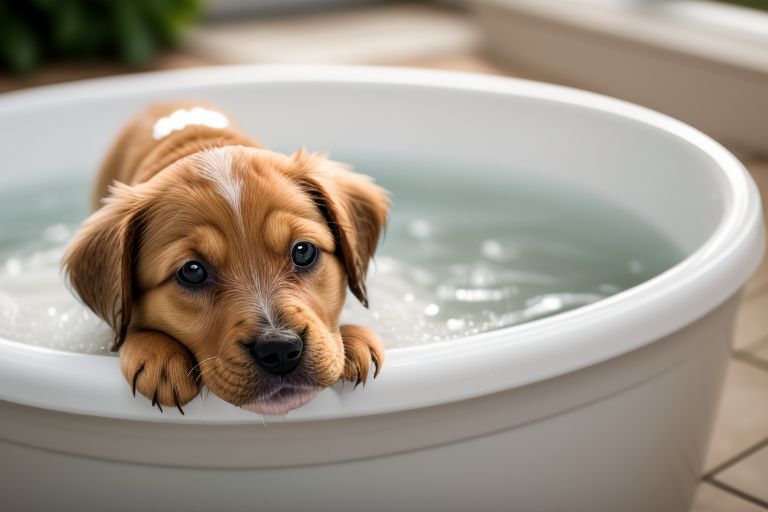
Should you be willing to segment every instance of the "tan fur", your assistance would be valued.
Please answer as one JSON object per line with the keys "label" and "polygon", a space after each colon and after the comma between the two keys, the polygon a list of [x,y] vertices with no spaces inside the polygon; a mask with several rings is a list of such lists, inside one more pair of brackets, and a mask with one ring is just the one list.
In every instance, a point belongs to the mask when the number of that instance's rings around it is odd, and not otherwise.
{"label": "tan fur", "polygon": [[[123,372],[130,385],[155,403],[180,407],[196,396],[199,381],[223,399],[240,406],[260,398],[270,378],[252,362],[242,344],[273,324],[305,334],[305,353],[294,377],[310,387],[327,387],[341,378],[358,382],[366,380],[373,357],[377,375],[385,353],[376,335],[363,327],[338,325],[347,285],[366,304],[365,273],[386,220],[389,198],[371,180],[321,156],[300,151],[291,157],[267,150],[231,129],[189,126],[154,141],[151,128],[158,118],[186,105],[154,106],[128,125],[107,157],[96,185],[94,206],[104,199],[106,203],[85,221],[63,260],[73,287],[83,301],[114,329]],[[214,272],[212,285],[200,290],[183,289],[175,280],[176,271],[188,260],[203,260]],[[321,250],[319,262],[308,272],[296,272],[290,261],[290,247],[295,240],[309,240]]]}
{"label": "tan fur", "polygon": [[385,353],[381,344],[375,333],[363,326],[347,324],[340,327],[344,345],[345,357],[345,365],[343,376],[344,380],[353,381],[357,385],[366,381],[370,370],[370,364],[374,363],[374,377],[378,375],[384,360]]}
{"label": "tan fur", "polygon": [[120,362],[122,371],[125,377],[132,386],[134,396],[137,391],[151,399],[153,405],[158,404],[175,405],[183,415],[182,406],[195,397],[199,392],[194,358],[191,353],[175,340],[162,333],[144,330],[129,334],[122,345]]}

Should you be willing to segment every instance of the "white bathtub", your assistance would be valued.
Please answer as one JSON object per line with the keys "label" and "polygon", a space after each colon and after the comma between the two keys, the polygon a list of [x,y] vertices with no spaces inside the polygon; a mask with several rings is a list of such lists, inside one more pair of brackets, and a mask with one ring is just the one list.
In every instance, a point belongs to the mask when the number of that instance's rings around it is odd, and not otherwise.
{"label": "white bathtub", "polygon": [[764,240],[758,191],[739,162],[714,141],[677,121],[633,105],[574,90],[523,81],[471,75],[386,69],[238,67],[131,76],[47,88],[0,96],[0,184],[76,167],[91,173],[122,123],[149,101],[161,98],[202,98],[234,113],[245,129],[274,148],[291,152],[300,144],[320,151],[461,161],[481,179],[494,180],[491,169],[524,168],[588,188],[636,212],[678,243],[688,256],[682,263],[641,285],[589,306],[542,320],[457,341],[391,350],[382,376],[363,390],[333,388],[275,424],[210,397],[190,404],[186,417],[170,410],[161,415],[142,398],[134,399],[118,368],[118,358],[57,352],[0,340],[0,510],[221,510],[686,511],[701,469],[727,358],[740,289],[761,258]]}

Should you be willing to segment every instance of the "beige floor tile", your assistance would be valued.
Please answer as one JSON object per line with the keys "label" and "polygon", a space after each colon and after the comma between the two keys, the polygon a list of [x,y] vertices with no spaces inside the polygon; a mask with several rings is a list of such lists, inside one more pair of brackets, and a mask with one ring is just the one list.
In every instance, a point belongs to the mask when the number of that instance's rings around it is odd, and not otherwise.
{"label": "beige floor tile", "polygon": [[[496,75],[512,75],[513,72],[489,59],[485,58],[474,51],[460,54],[453,53],[449,54],[432,55],[425,58],[421,57],[406,59],[391,63],[396,66],[446,70],[487,74]],[[513,76],[519,76],[516,72]]]}
{"label": "beige floor tile", "polygon": [[745,295],[742,303],[736,316],[736,329],[733,342],[733,345],[736,350],[743,350],[748,347],[760,344],[764,339],[768,338],[768,300],[768,290],[764,290],[762,293],[755,295]]}
{"label": "beige floor tile", "polygon": [[744,362],[734,360],[730,364],[711,442],[705,464],[705,471],[709,471],[760,442],[768,436],[768,372]]}
{"label": "beige floor tile", "polygon": [[752,275],[747,283],[745,290],[746,292],[746,297],[750,297],[758,294],[768,292],[768,258],[764,258],[760,265]]}
{"label": "beige floor tile", "polygon": [[106,76],[139,72],[185,68],[204,66],[211,66],[213,62],[199,57],[174,51],[159,54],[147,68],[136,68],[110,61],[67,62],[46,64],[30,75],[15,76],[8,74],[0,73],[0,93],[9,92],[15,90],[52,84]]}
{"label": "beige floor tile", "polygon": [[768,364],[768,342],[760,344],[750,351],[753,355],[762,361]]}
{"label": "beige floor tile", "polygon": [[186,39],[186,49],[192,53],[224,63],[279,63],[354,64],[390,63],[434,55],[459,54],[480,46],[480,34],[470,20],[459,10],[414,3],[395,3],[388,5],[377,5],[352,9],[204,25],[194,29]]}
{"label": "beige floor tile", "polygon": [[722,471],[715,476],[715,479],[763,502],[768,506],[768,445],[765,445],[763,448]]}
{"label": "beige floor tile", "polygon": [[735,330],[734,347],[737,350],[743,350],[748,347],[756,345],[768,336],[768,290],[764,290],[763,292],[756,295],[745,295],[743,302],[737,314]]}
{"label": "beige floor tile", "polygon": [[768,158],[742,158],[742,162],[752,175],[761,191],[764,199],[768,196]]}
{"label": "beige floor tile", "polygon": [[690,512],[765,512],[765,509],[742,499],[730,493],[724,491],[708,483],[701,483],[697,489]]}
{"label": "beige floor tile", "polygon": [[[737,318],[735,348],[741,350],[760,345],[762,341],[768,337],[768,318],[765,314],[768,309],[768,256],[766,256],[747,284],[744,302]],[[768,204],[768,159],[748,159],[743,161],[752,175],[761,192],[762,201],[764,205]],[[768,214],[764,206],[764,215]]]}
{"label": "beige floor tile", "polygon": [[[766,206],[768,203],[768,159],[745,159],[743,162],[752,175],[760,191],[763,204],[764,215],[768,215],[768,210]],[[746,289],[747,295],[757,293],[768,289],[768,257],[765,257],[762,263],[752,276],[747,284]]]}

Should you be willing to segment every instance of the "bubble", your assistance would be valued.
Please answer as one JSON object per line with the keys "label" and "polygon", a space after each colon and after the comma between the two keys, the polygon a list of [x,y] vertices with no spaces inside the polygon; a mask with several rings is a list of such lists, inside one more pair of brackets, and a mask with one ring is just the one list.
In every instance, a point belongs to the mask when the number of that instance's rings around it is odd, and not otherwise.
{"label": "bubble", "polygon": [[469,281],[471,285],[477,287],[483,287],[491,285],[496,282],[496,277],[494,273],[491,269],[483,267],[475,267],[471,272]]}
{"label": "bubble", "polygon": [[393,258],[385,256],[377,259],[372,267],[375,273],[389,273],[397,270],[397,261]]}
{"label": "bubble", "polygon": [[485,239],[481,244],[481,253],[487,258],[493,260],[499,260],[503,259],[504,255],[504,249],[501,244],[497,240],[489,239]]}
{"label": "bubble", "polygon": [[424,312],[427,316],[434,316],[438,314],[440,310],[440,308],[437,304],[431,303],[425,307]]}
{"label": "bubble", "polygon": [[71,234],[69,229],[66,225],[62,224],[56,224],[46,228],[43,233],[43,238],[50,242],[64,242],[69,238]]}
{"label": "bubble", "polygon": [[434,275],[430,272],[426,270],[421,268],[416,267],[411,269],[410,273],[412,278],[417,284],[424,285],[429,285],[433,283],[435,279]]}
{"label": "bubble", "polygon": [[503,289],[459,289],[455,291],[455,299],[462,302],[491,302],[500,301],[506,299],[509,295],[507,291]]}
{"label": "bubble", "polygon": [[16,276],[20,274],[22,267],[21,261],[17,258],[9,258],[5,263],[5,271],[11,276]]}
{"label": "bubble", "polygon": [[72,294],[67,287],[59,267],[63,246],[57,246],[49,249],[28,252],[25,257],[13,257],[0,264],[0,338],[8,339],[59,350],[69,350],[88,353],[108,353],[108,349],[100,350],[111,337],[111,330],[94,316],[90,322],[83,322],[85,308]]}
{"label": "bubble", "polygon": [[615,294],[623,290],[620,286],[613,284],[604,283],[599,285],[598,288],[599,292],[606,295],[610,295]]}
{"label": "bubble", "polygon": [[413,238],[420,239],[425,239],[429,238],[432,234],[432,227],[430,223],[423,219],[413,219],[408,225],[408,232]]}

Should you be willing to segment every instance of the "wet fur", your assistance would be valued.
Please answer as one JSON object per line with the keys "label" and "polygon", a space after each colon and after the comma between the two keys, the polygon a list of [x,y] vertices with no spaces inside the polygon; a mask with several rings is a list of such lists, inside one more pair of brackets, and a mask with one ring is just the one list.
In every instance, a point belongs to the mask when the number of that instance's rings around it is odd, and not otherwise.
{"label": "wet fur", "polygon": [[[290,329],[305,336],[305,353],[299,367],[284,378],[297,387],[327,387],[341,378],[359,383],[366,379],[373,363],[377,375],[385,354],[376,334],[361,326],[338,325],[347,287],[367,306],[366,271],[387,218],[388,195],[366,177],[320,155],[300,151],[290,156],[270,151],[232,129],[192,125],[155,140],[151,128],[159,118],[187,105],[154,106],[128,124],[107,156],[96,183],[93,205],[95,211],[82,225],[62,261],[72,286],[84,303],[113,328],[122,370],[131,388],[158,404],[180,408],[196,396],[202,384],[225,400],[240,406],[269,395],[283,383],[259,369],[243,347],[266,329]],[[213,285],[202,290],[186,290],[174,280],[177,269],[189,259],[201,259],[213,269]],[[297,272],[290,263],[290,246],[296,240],[311,240],[321,251],[317,265],[307,272]]]}

